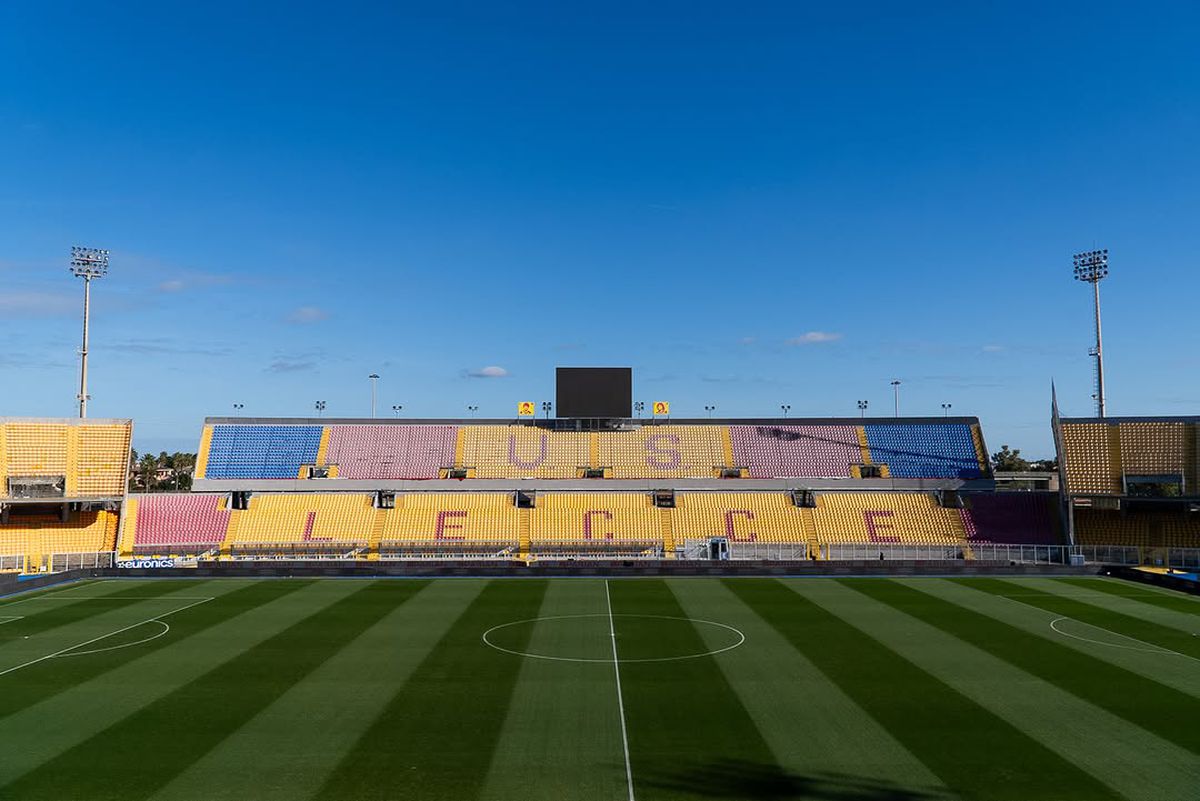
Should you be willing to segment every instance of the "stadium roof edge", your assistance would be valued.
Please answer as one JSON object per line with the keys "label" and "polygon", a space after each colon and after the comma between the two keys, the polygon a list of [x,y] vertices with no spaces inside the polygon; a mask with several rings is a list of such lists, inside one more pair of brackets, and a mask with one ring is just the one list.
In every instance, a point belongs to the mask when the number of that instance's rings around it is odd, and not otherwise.
{"label": "stadium roof edge", "polygon": [[[761,425],[784,426],[804,425],[925,424],[979,424],[979,418],[971,416],[933,416],[917,417],[901,417],[753,418],[627,418],[626,422],[647,425]],[[547,423],[566,424],[570,421],[565,418],[459,418],[327,418],[305,417],[239,417],[217,416],[204,418],[204,425],[254,424],[259,425],[324,425],[347,424],[375,425],[420,424],[459,425],[511,425],[515,423],[533,423],[544,427]]]}
{"label": "stadium roof edge", "polygon": [[78,425],[99,424],[112,425],[133,423],[133,418],[89,418],[67,417],[0,417],[0,424],[16,423],[35,424]]}
{"label": "stadium roof edge", "polygon": [[1102,418],[1096,417],[1060,417],[1060,423],[1096,423],[1100,424],[1152,422],[1187,423],[1200,423],[1200,416],[1192,415],[1181,415],[1179,416],[1125,416],[1115,417],[1111,416]]}

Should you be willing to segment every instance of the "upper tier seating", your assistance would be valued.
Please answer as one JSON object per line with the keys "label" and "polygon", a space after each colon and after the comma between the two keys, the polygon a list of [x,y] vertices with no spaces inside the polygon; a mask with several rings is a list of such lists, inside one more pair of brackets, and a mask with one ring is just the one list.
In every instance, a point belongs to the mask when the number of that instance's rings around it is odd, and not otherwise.
{"label": "upper tier seating", "polygon": [[251,496],[248,509],[233,512],[227,541],[231,544],[294,543],[366,543],[369,539],[375,515],[372,495],[353,493],[298,493],[294,494],[260,494]]}
{"label": "upper tier seating", "polygon": [[128,421],[80,420],[24,420],[9,418],[0,421],[0,497],[8,497],[10,477],[64,478],[64,498],[120,497],[126,493],[126,466],[128,462],[132,424]]}
{"label": "upper tier seating", "polygon": [[970,425],[959,423],[937,424],[866,424],[865,431],[872,463],[888,465],[890,476],[898,478],[950,478],[971,479],[983,476],[980,459]]}
{"label": "upper tier seating", "polygon": [[14,511],[8,524],[0,525],[0,555],[27,555],[79,553],[94,553],[114,550],[118,516],[115,512],[101,511],[72,512],[64,524],[56,514],[21,514]]}
{"label": "upper tier seating", "polygon": [[1065,469],[1068,488],[1071,493],[1098,494],[1118,494],[1122,492],[1123,485],[1119,463],[1120,457],[1119,438],[1110,437],[1110,426],[1104,423],[1065,423],[1061,425],[1063,452],[1062,456]]}
{"label": "upper tier seating", "polygon": [[225,424],[213,426],[205,469],[202,477],[213,479],[294,479],[299,477],[301,466],[316,464],[323,428],[318,425],[289,425]]}
{"label": "upper tier seating", "polygon": [[220,544],[226,536],[231,512],[223,507],[223,499],[220,495],[178,494],[145,494],[128,500],[126,506],[126,528],[130,520],[134,520],[135,534],[133,544],[135,550],[170,550],[172,546],[203,546],[214,547]]}
{"label": "upper tier seating", "polygon": [[962,521],[969,541],[976,542],[1037,544],[1062,544],[1058,495],[1047,493],[972,493],[963,495],[966,506],[962,511]]}
{"label": "upper tier seating", "polygon": [[618,479],[703,477],[713,476],[714,468],[728,466],[724,442],[727,429],[722,426],[682,425],[655,425],[642,427],[629,431],[607,431],[597,433],[598,464],[593,466],[611,468],[610,477]]}
{"label": "upper tier seating", "polygon": [[748,468],[751,478],[809,477],[818,478],[848,478],[851,474],[851,465],[863,463],[863,453],[856,426],[789,425],[730,426],[734,466]]}
{"label": "upper tier seating", "polygon": [[510,493],[442,492],[420,492],[396,495],[396,508],[386,511],[382,528],[382,540],[386,543],[416,543],[429,546],[441,543],[451,548],[464,543],[486,543],[495,548],[518,544],[519,516]]}
{"label": "upper tier seating", "polygon": [[841,543],[862,542],[951,545],[962,544],[965,533],[958,510],[940,507],[931,493],[861,492],[819,493],[813,515],[817,538],[824,543]]}
{"label": "upper tier seating", "polygon": [[338,466],[338,477],[348,479],[432,479],[438,477],[439,469],[453,464],[458,427],[450,425],[349,425],[330,425],[329,444],[325,463]]}
{"label": "upper tier seating", "polygon": [[789,494],[780,492],[744,493],[722,493],[688,492],[676,493],[673,528],[675,542],[716,537],[725,537],[734,542],[764,542],[803,543],[808,540],[807,530],[811,529],[811,510],[796,507]]}
{"label": "upper tier seating", "polygon": [[501,426],[495,425],[465,426],[462,453],[462,466],[475,468],[475,478],[576,478],[578,467],[590,465],[589,439],[587,434],[574,432],[553,432],[522,425]]}
{"label": "upper tier seating", "polygon": [[590,492],[586,493],[549,493],[537,495],[537,508],[531,512],[531,542],[535,549],[562,543],[618,544],[660,545],[663,539],[662,518],[648,494],[617,492]]}

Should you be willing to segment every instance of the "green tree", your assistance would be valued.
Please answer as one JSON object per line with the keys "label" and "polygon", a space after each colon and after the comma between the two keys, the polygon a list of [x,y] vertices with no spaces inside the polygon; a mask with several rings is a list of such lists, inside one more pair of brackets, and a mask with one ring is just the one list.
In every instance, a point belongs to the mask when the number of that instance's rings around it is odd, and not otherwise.
{"label": "green tree", "polygon": [[1027,472],[1030,468],[1029,462],[1020,457],[1020,449],[1013,450],[1007,445],[1002,445],[1001,450],[992,456],[993,467],[996,472]]}

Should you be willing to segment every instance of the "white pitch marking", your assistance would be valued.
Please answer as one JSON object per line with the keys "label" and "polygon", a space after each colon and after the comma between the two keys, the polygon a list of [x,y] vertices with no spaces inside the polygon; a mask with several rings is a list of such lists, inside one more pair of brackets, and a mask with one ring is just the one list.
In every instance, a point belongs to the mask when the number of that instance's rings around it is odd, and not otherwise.
{"label": "white pitch marking", "polygon": [[[59,650],[55,652],[4,670],[0,671],[1,676],[47,660],[58,657],[76,649],[81,648],[104,639],[124,632],[150,622],[160,622],[161,618],[177,613],[214,599],[214,597],[204,597],[191,603],[165,613],[154,616],[114,631],[107,633]],[[137,599],[141,600],[159,600],[157,599]]]}
{"label": "white pitch marking", "polygon": [[[1179,656],[1196,661],[1200,661],[1195,657],[1160,646],[1089,623],[1065,616],[1060,616],[1050,622],[1050,628],[1058,634],[1089,643],[1126,650]],[[1140,647],[1102,641],[1077,635],[1061,630],[1056,624],[1064,620],[1070,620],[1134,642],[1147,647]]]}
{"label": "white pitch marking", "polygon": [[[608,663],[610,658],[563,657],[525,652],[505,648],[491,641],[490,636],[494,631],[515,626],[543,621],[601,617],[609,617],[604,613],[546,616],[515,621],[494,626],[483,633],[481,639],[483,643],[496,650],[517,656],[553,661],[588,663]],[[659,615],[637,614],[621,614],[613,616],[669,620],[704,624],[726,629],[738,637],[737,641],[727,646],[717,649],[698,653],[664,657],[634,658],[622,658],[621,663],[640,663],[681,661],[717,655],[736,648],[743,644],[746,639],[745,634],[735,627],[723,623],[695,618]]]}
{"label": "white pitch marking", "polygon": [[149,637],[136,641],[107,647],[64,653],[60,653],[56,658],[66,658],[86,655],[121,649],[136,646],[146,643],[163,636],[169,632],[170,628],[169,624],[161,620],[146,621],[152,622],[164,627],[161,631]]}
{"label": "white pitch marking", "polygon": [[612,644],[612,659],[616,682],[616,688],[620,714],[624,756],[626,770],[628,794],[629,801],[635,801],[627,732],[620,675],[620,662],[618,654],[609,587],[609,581],[605,578],[605,589],[611,640]]}

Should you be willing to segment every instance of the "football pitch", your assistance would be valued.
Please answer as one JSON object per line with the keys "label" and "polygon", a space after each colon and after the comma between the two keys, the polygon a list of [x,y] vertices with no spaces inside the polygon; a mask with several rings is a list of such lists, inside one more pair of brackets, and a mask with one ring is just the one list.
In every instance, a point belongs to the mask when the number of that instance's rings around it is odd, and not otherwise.
{"label": "football pitch", "polygon": [[0,799],[313,800],[430,799],[440,800],[819,799],[857,801],[936,799],[1200,799],[1200,599],[1104,578],[830,579],[580,579],[124,579],[81,582],[0,601]]}

